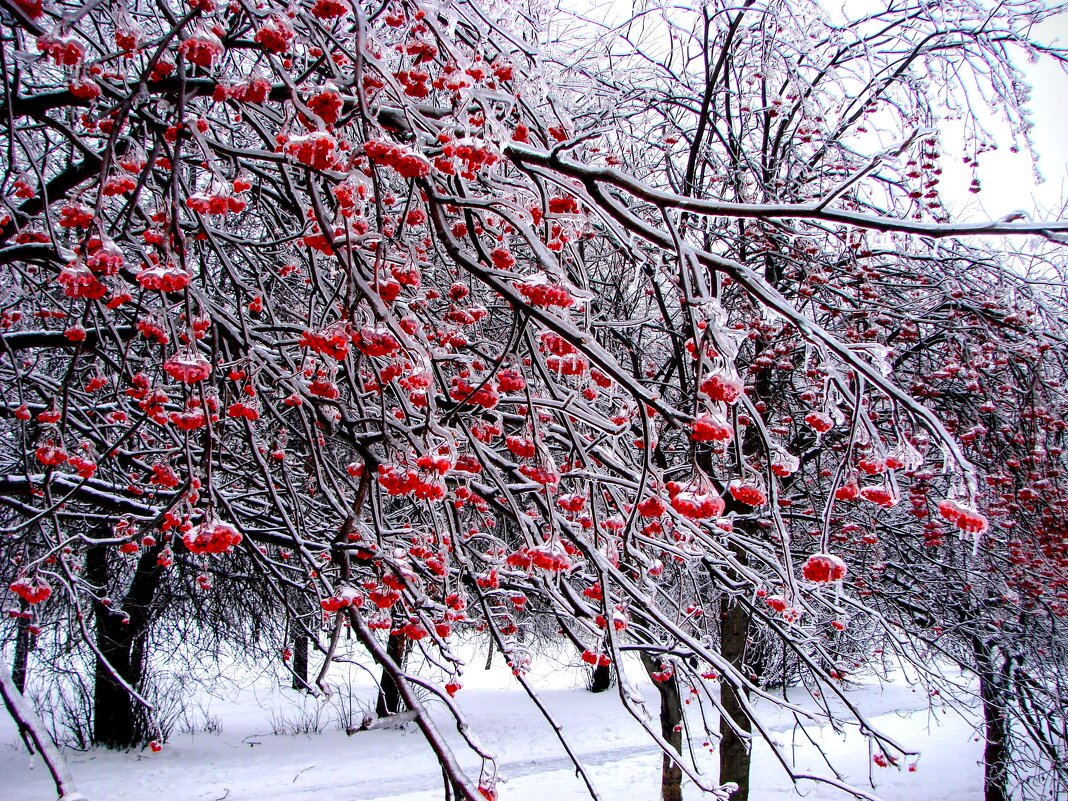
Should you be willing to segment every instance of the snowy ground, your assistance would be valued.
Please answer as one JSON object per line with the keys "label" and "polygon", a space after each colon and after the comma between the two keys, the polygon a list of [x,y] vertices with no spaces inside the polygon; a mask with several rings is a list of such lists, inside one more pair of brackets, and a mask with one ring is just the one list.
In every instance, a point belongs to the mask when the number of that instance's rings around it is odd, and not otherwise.
{"label": "snowy ground", "polygon": [[[425,801],[441,798],[441,773],[414,723],[400,730],[372,730],[348,736],[340,729],[347,710],[371,699],[370,681],[355,674],[355,691],[341,691],[326,705],[261,678],[192,700],[186,719],[197,731],[175,734],[161,753],[67,752],[79,787],[91,801]],[[952,711],[928,708],[926,695],[901,682],[883,686],[874,681],[852,692],[857,703],[885,733],[923,752],[915,772],[873,766],[865,741],[854,730],[841,737],[826,727],[810,730],[850,783],[888,801],[970,801],[981,796],[980,747],[969,724]],[[501,801],[540,801],[584,797],[584,787],[554,736],[497,658],[495,668],[485,672],[477,655],[466,672],[458,698],[481,742],[500,757]],[[533,675],[547,706],[562,725],[606,801],[656,801],[661,757],[613,692],[593,696],[584,689],[581,675],[549,660]],[[45,801],[55,798],[46,770],[19,745],[10,720],[0,717],[0,800]],[[765,743],[756,747],[751,798],[760,801],[845,799],[851,797],[832,787],[803,782],[795,789]],[[769,714],[773,731],[800,767],[826,774],[817,752],[783,714]],[[655,714],[657,691],[647,682],[637,684]],[[691,744],[714,774],[714,760],[697,738]],[[457,745],[462,762],[477,776],[478,762]],[[321,728],[317,734],[276,735],[271,731]],[[702,795],[690,784],[684,797],[695,800]],[[445,710],[438,707],[436,717],[447,726]]]}

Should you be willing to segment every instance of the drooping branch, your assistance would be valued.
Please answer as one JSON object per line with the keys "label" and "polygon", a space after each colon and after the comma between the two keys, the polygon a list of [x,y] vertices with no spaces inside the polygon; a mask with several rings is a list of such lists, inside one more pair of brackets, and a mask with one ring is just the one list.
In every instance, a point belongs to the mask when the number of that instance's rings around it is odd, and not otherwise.
{"label": "drooping branch", "polygon": [[11,672],[6,660],[0,657],[0,695],[21,736],[31,750],[35,748],[46,765],[55,785],[59,801],[86,801],[86,797],[78,791],[72,774],[66,760],[52,741],[42,721],[13,683],[11,676]]}

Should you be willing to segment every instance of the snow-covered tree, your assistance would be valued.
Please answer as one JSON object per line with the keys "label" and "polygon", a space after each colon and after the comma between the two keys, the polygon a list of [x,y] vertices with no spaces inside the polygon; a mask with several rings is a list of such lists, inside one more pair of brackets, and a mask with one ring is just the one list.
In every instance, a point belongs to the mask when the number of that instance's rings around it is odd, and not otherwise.
{"label": "snow-covered tree", "polygon": [[[949,112],[965,116],[972,159],[990,147],[966,106],[995,91],[1018,124],[1023,92],[1009,50],[1036,51],[1026,32],[1049,12],[1025,4],[896,5],[846,24],[804,3],[646,10],[612,33],[584,24],[577,40],[543,9],[504,3],[193,2],[61,3],[3,0],[5,214],[1,223],[4,563],[24,643],[42,610],[61,609],[98,661],[98,680],[146,704],[134,643],[113,654],[104,647],[154,624],[158,594],[187,575],[206,598],[232,579],[253,587],[325,656],[318,687],[346,628],[383,672],[384,713],[404,703],[442,762],[447,797],[496,798],[496,760],[464,725],[459,729],[484,766],[477,777],[462,770],[420,694],[430,692],[463,724],[462,662],[451,643],[457,630],[491,637],[529,694],[527,628],[551,626],[575,644],[576,662],[611,667],[635,652],[663,692],[659,725],[621,670],[618,695],[665,753],[665,798],[684,775],[715,796],[731,790],[708,778],[698,756],[682,754],[681,695],[708,709],[703,734],[725,752],[722,778],[747,793],[746,743],[762,735],[792,771],[751,700],[790,707],[802,722],[822,717],[770,692],[746,641],[758,635],[786,653],[814,697],[841,696],[887,765],[912,753],[874,727],[845,697],[842,682],[858,657],[850,631],[881,631],[903,659],[926,657],[931,627],[896,626],[895,592],[869,589],[881,567],[880,535],[907,557],[923,524],[899,525],[899,492],[936,476],[929,499],[950,527],[977,538],[982,559],[1009,560],[979,480],[1000,464],[967,458],[961,404],[939,403],[915,388],[932,362],[961,361],[977,315],[1012,329],[1013,293],[1028,288],[1008,256],[980,256],[961,243],[971,235],[1061,237],[1065,222],[956,223],[939,196],[940,125]],[[1061,299],[1034,291],[1034,348],[1053,347]],[[992,416],[1016,425],[1027,370],[1013,392],[991,390]],[[418,648],[437,669],[425,676],[406,669],[406,651]],[[961,308],[994,286],[1008,293],[1000,307]],[[1057,677],[1028,669],[1033,705]],[[968,559],[972,544],[950,543],[941,566]],[[1056,646],[1054,616],[1040,626],[1035,648]],[[1060,365],[1050,356],[1045,386],[1057,396]],[[104,585],[122,575],[128,608]],[[1052,544],[1064,507],[1048,506]],[[938,622],[957,608],[938,604]]]}

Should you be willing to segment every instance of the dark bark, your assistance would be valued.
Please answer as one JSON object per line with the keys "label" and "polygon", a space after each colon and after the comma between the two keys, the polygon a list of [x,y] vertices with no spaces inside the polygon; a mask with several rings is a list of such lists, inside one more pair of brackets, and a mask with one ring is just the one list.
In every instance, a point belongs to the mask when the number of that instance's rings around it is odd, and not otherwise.
{"label": "dark bark", "polygon": [[611,667],[608,665],[598,665],[592,672],[590,687],[591,692],[596,693],[607,691],[611,686]]}
{"label": "dark bark", "polygon": [[[724,714],[720,721],[720,783],[734,782],[738,789],[731,797],[731,801],[748,801],[750,781],[750,755],[747,739],[740,737],[728,721],[728,717],[744,732],[751,733],[752,725],[740,702],[739,693],[745,691],[736,689],[726,682],[721,683],[721,698]],[[735,669],[744,672],[745,654],[750,622],[749,609],[740,603],[725,597],[721,612],[721,653]]]}
{"label": "dark bark", "polygon": [[977,636],[971,641],[983,706],[985,733],[984,756],[984,801],[1009,801],[1008,774],[1010,756],[1009,741],[1009,720],[1007,714],[1007,693],[1011,664],[1008,658],[999,658],[992,646]]}
{"label": "dark bark", "polygon": [[135,702],[116,678],[114,672],[136,690],[141,683],[141,663],[135,659],[133,639],[127,630],[119,627],[117,616],[107,613],[97,615],[97,643],[101,654],[108,664],[97,658],[94,681],[94,702],[93,739],[96,744],[117,749],[134,747],[141,738],[143,727],[139,724]]}
{"label": "dark bark", "polygon": [[[402,701],[400,690],[393,678],[388,671],[383,670],[380,685],[380,690],[376,705],[376,714],[380,717],[386,717],[402,710]],[[402,634],[391,634],[387,643],[387,654],[394,663],[403,669],[407,648],[406,649],[407,638]]]}
{"label": "dark bark", "polygon": [[[681,756],[683,735],[682,729],[683,707],[678,680],[673,676],[663,681],[653,681],[660,694],[660,715],[661,737]],[[681,785],[683,773],[677,761],[665,752],[662,762],[661,801],[681,801],[682,797]],[[649,653],[641,652],[642,665],[651,676],[661,670]]]}
{"label": "dark bark", "polygon": [[[70,494],[71,499],[94,506],[107,511],[122,514],[131,514],[144,519],[158,514],[158,509],[144,504],[125,496],[126,488],[93,479],[83,479],[67,474],[54,473],[51,479],[57,490]],[[6,503],[21,498],[33,498],[35,484],[33,477],[13,475],[0,476],[0,503]],[[15,507],[24,512],[30,507]]]}
{"label": "dark bark", "polygon": [[[29,628],[30,623],[27,619],[20,617],[17,624],[14,659],[12,667],[12,680],[19,693],[25,694],[25,686],[28,667],[28,656],[33,647],[33,637],[30,633]],[[27,604],[23,601],[21,611],[26,612]]]}
{"label": "dark bark", "polygon": [[86,329],[86,339],[74,343],[60,331],[33,330],[8,333],[0,336],[5,350],[17,351],[21,350],[44,349],[50,350],[80,347],[87,351],[96,346],[103,335],[115,335],[127,340],[137,331],[131,326],[117,326],[107,331],[97,327]]}
{"label": "dark bark", "polygon": [[[123,749],[141,745],[151,737],[147,718],[140,706],[119,680],[123,681],[139,693],[143,689],[146,652],[151,625],[154,615],[153,602],[159,587],[162,570],[157,563],[159,546],[144,552],[138,562],[130,587],[121,601],[113,599],[110,606],[98,601],[94,604],[96,643],[103,660],[98,656],[94,673],[94,699],[93,742],[110,748]],[[94,546],[87,549],[85,577],[103,595],[107,593],[112,579],[111,560],[114,556],[107,546]]]}
{"label": "dark bark", "polygon": [[298,629],[295,633],[293,647],[293,671],[292,690],[308,690],[308,638],[304,630]]}
{"label": "dark bark", "polygon": [[0,226],[0,242],[4,243],[17,232],[16,220],[27,220],[40,213],[45,205],[44,198],[65,198],[69,192],[86,181],[98,176],[103,164],[103,156],[96,154],[87,154],[81,161],[71,165],[48,182],[46,190],[39,195],[25,201],[18,207],[11,220]]}

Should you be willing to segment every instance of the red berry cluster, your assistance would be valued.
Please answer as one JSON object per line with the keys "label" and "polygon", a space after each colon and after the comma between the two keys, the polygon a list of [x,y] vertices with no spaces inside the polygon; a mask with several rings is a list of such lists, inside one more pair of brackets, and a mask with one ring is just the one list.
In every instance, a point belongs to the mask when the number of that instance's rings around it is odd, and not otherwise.
{"label": "red berry cluster", "polygon": [[299,162],[313,169],[324,170],[332,167],[335,160],[336,139],[328,133],[321,131],[317,131],[305,136],[290,137],[285,146],[285,152]]}
{"label": "red berry cluster", "polygon": [[35,579],[31,579],[28,577],[23,577],[18,579],[9,585],[9,589],[29,604],[33,605],[45,601],[51,595],[52,591],[51,587],[43,580],[39,578]]}
{"label": "red berry cluster", "polygon": [[211,67],[214,63],[223,53],[223,47],[221,41],[212,33],[206,30],[200,30],[180,43],[178,50],[188,62],[206,69]]}
{"label": "red berry cluster", "polygon": [[731,482],[728,488],[729,492],[736,501],[755,507],[761,506],[767,503],[767,498],[763,490],[756,485],[735,480]]}
{"label": "red berry cluster", "polygon": [[430,164],[425,158],[407,149],[392,143],[376,140],[369,140],[364,147],[364,152],[373,164],[390,167],[403,177],[411,179],[424,177],[430,172]]}
{"label": "red berry cluster", "polygon": [[814,583],[827,583],[843,579],[847,573],[847,566],[841,558],[831,554],[819,553],[809,557],[802,567],[802,574],[805,579]]}
{"label": "red berry cluster", "polygon": [[215,522],[208,522],[191,528],[184,536],[182,540],[191,553],[198,554],[225,554],[242,542],[242,535],[229,525]]}
{"label": "red berry cluster", "polygon": [[515,288],[533,305],[547,308],[552,307],[569,308],[574,305],[575,301],[568,289],[562,285],[549,282],[545,280],[531,279],[523,282],[514,284]]}
{"label": "red berry cluster", "polygon": [[670,497],[670,503],[673,509],[684,517],[691,519],[706,519],[720,516],[724,512],[725,504],[721,497],[706,490],[697,490],[685,489],[678,482],[668,482],[667,487]]}
{"label": "red berry cluster", "polygon": [[963,532],[973,534],[980,534],[985,532],[989,526],[987,518],[976,511],[949,499],[941,501],[938,505],[939,514],[947,521],[955,525]]}
{"label": "red berry cluster", "polygon": [[732,428],[721,418],[704,413],[692,422],[690,437],[694,442],[706,442],[710,441],[721,442],[729,442],[733,436]]}
{"label": "red berry cluster", "polygon": [[299,343],[301,347],[306,347],[318,353],[339,361],[346,359],[353,336],[344,324],[338,323],[318,331],[308,331],[303,334]]}
{"label": "red berry cluster", "polygon": [[732,404],[736,402],[743,390],[743,385],[739,379],[720,373],[716,373],[704,380],[701,384],[700,391],[712,400]]}
{"label": "red berry cluster", "polygon": [[261,28],[259,28],[253,40],[270,53],[283,54],[287,52],[291,41],[294,37],[293,31],[279,15],[272,15]]}

